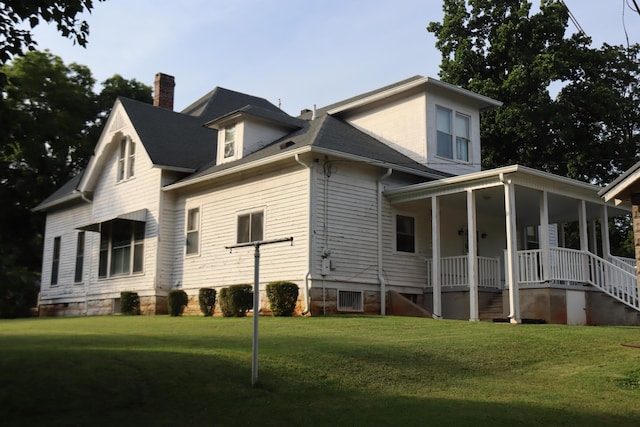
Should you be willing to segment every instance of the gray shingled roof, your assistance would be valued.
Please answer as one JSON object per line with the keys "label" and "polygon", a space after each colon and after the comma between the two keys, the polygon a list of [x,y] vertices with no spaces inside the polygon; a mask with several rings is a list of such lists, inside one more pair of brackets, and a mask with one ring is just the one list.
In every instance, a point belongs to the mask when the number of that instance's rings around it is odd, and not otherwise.
{"label": "gray shingled roof", "polygon": [[251,116],[291,129],[301,129],[304,125],[304,120],[292,117],[280,110],[276,111],[252,105],[246,105],[239,109],[228,113],[221,117],[216,118],[206,123],[206,125],[214,124],[214,123],[222,121],[227,117],[231,117],[237,114],[243,114]]}
{"label": "gray shingled roof", "polygon": [[[74,199],[74,193],[80,180],[82,176],[82,172],[80,172],[52,194],[36,206],[33,210],[36,211],[45,210],[48,206],[54,205],[63,201],[69,201]],[[80,194],[76,194],[78,198],[81,198]]]}
{"label": "gray shingled roof", "polygon": [[217,165],[213,161],[182,181],[185,182],[234,167],[270,157],[288,151],[292,151],[305,146],[310,146],[342,153],[370,160],[373,163],[381,163],[398,166],[406,170],[413,170],[418,173],[444,177],[451,175],[427,167],[392,148],[373,137],[359,130],[340,119],[325,114],[317,119],[309,122],[301,129],[291,133],[267,146],[236,161]]}
{"label": "gray shingled roof", "polygon": [[204,127],[200,119],[126,98],[120,97],[119,99],[132,123],[153,163],[161,167],[182,168],[194,170],[216,157],[217,149],[217,131]]}
{"label": "gray shingled roof", "polygon": [[225,115],[230,112],[238,110],[248,105],[259,107],[275,112],[284,113],[280,109],[265,99],[230,90],[225,88],[217,87],[181,111],[181,113],[187,115],[199,118],[203,124]]}

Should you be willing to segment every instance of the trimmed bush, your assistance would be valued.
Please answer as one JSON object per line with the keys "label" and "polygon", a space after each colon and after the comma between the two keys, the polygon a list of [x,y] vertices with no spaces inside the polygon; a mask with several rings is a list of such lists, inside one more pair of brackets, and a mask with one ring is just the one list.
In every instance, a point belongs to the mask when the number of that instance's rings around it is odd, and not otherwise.
{"label": "trimmed bush", "polygon": [[170,316],[182,316],[184,310],[188,303],[188,296],[184,290],[171,290],[168,294],[168,300],[169,312]]}
{"label": "trimmed bush", "polygon": [[120,295],[120,304],[121,314],[128,315],[138,315],[141,313],[140,306],[140,300],[139,295],[135,292],[127,291],[123,291]]}
{"label": "trimmed bush", "polygon": [[209,317],[213,316],[214,311],[215,307],[216,297],[216,290],[209,288],[201,288],[199,291],[199,303],[201,311],[205,317]]}
{"label": "trimmed bush", "polygon": [[218,295],[220,308],[224,317],[242,317],[246,316],[246,312],[253,307],[253,297],[252,286],[247,284],[242,284],[238,285],[234,285],[221,289],[219,295]]}
{"label": "trimmed bush", "polygon": [[299,291],[298,287],[295,283],[283,281],[278,281],[276,282],[271,282],[267,284],[266,289],[267,296],[269,300],[272,312],[274,316],[291,316],[294,312],[298,297]]}

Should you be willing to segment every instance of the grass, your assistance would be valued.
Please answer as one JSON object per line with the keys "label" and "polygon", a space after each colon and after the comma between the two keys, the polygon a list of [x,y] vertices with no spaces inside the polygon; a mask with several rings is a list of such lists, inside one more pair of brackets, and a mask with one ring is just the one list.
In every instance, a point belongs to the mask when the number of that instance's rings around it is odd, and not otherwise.
{"label": "grass", "polygon": [[251,387],[252,318],[111,316],[101,317],[0,320],[0,426],[133,426],[144,425],[167,426],[277,426],[290,425],[337,426],[454,425],[458,426],[637,425],[640,414],[640,349],[621,346],[622,342],[640,343],[640,327],[586,327],[555,325],[516,325],[392,317],[260,318],[259,386]]}

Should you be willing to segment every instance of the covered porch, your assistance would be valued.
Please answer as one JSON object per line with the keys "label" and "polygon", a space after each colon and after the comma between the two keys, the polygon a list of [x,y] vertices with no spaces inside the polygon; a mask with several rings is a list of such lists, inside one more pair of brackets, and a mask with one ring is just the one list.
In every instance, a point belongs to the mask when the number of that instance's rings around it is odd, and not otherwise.
{"label": "covered porch", "polygon": [[[608,218],[627,217],[631,210],[630,206],[605,203],[598,195],[599,187],[516,165],[385,191],[385,196],[394,209],[404,212],[414,211],[417,217],[430,218],[430,224],[422,228],[428,231],[415,239],[425,239],[429,250],[425,257],[425,300],[434,317],[450,317],[453,293],[465,294],[465,314],[472,321],[480,320],[481,310],[491,300],[504,302],[504,315],[510,322],[519,323],[538,309],[539,302],[545,299],[551,304],[561,293],[567,312],[576,296],[586,311],[604,296],[640,313],[634,260],[625,260],[610,255]],[[566,223],[572,223],[576,232],[574,247],[568,247],[570,239],[565,234]]]}

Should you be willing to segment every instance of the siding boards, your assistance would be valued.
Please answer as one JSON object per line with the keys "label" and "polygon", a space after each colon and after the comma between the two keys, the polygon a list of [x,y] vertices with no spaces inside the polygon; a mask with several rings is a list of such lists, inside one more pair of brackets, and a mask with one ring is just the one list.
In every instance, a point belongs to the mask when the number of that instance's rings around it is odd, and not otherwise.
{"label": "siding boards", "polygon": [[[182,286],[187,289],[214,286],[223,286],[240,283],[253,283],[254,271],[254,248],[238,248],[231,251],[224,246],[236,244],[237,218],[239,214],[260,210],[264,211],[264,239],[294,237],[293,247],[287,243],[261,247],[260,272],[261,281],[286,280],[303,280],[307,268],[308,214],[308,172],[297,167],[242,181],[236,184],[209,190],[204,194],[185,196],[179,201],[175,228],[182,231],[176,238],[176,247],[180,248],[180,255],[183,259]],[[186,257],[184,253],[185,225],[186,210],[193,207],[200,207],[201,216],[200,233],[201,244],[199,255]]]}

